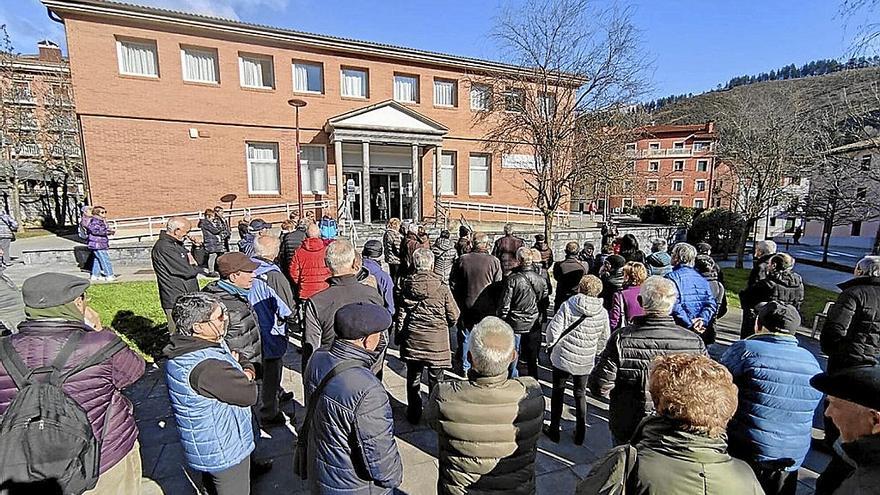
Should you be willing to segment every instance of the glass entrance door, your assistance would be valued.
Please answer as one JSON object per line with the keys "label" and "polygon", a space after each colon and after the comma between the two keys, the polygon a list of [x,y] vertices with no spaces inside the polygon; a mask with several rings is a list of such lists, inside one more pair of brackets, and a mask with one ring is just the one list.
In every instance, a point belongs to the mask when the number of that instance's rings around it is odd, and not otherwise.
{"label": "glass entrance door", "polygon": [[401,196],[400,209],[402,219],[413,219],[413,197],[418,186],[412,183],[412,176],[411,172],[401,172],[399,175]]}
{"label": "glass entrance door", "polygon": [[362,172],[344,172],[344,199],[349,210],[353,221],[360,222],[363,220],[362,211]]}
{"label": "glass entrance door", "polygon": [[393,207],[394,199],[391,175],[383,173],[370,173],[370,211],[372,223],[385,223],[389,217],[395,216]]}

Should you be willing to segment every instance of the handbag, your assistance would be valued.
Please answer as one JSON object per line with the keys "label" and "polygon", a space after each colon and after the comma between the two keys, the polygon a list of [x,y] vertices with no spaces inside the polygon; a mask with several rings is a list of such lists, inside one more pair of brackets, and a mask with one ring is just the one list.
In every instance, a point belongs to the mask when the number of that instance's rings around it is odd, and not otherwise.
{"label": "handbag", "polygon": [[565,337],[576,328],[585,320],[587,315],[582,315],[564,330],[556,340],[553,344],[549,345],[546,349],[547,354],[550,355],[557,344]]}
{"label": "handbag", "polygon": [[361,363],[351,360],[345,360],[334,366],[321,381],[312,394],[309,399],[302,428],[300,430],[294,454],[294,473],[304,480],[308,477],[307,471],[308,453],[308,439],[311,425],[315,410],[315,405],[329,382],[336,376],[349,369],[361,366]]}

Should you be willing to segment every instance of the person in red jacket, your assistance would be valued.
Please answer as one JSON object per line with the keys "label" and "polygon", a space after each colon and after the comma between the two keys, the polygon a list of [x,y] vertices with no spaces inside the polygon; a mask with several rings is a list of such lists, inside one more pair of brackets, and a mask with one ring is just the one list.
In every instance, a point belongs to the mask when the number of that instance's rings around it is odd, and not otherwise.
{"label": "person in red jacket", "polygon": [[301,302],[329,286],[327,280],[331,275],[329,268],[325,265],[325,258],[326,246],[322,240],[319,228],[316,224],[312,223],[307,227],[307,237],[296,251],[291,261],[289,268],[290,279],[296,291],[297,296]]}

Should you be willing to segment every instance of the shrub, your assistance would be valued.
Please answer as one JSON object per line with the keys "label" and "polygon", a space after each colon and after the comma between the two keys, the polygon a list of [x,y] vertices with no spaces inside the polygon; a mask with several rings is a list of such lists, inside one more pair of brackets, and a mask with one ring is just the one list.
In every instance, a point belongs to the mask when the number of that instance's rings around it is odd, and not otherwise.
{"label": "shrub", "polygon": [[695,210],[692,208],[675,205],[646,205],[641,209],[640,214],[641,221],[645,223],[650,223],[686,227],[690,226],[694,216]]}
{"label": "shrub", "polygon": [[746,227],[746,221],[742,214],[721,208],[714,208],[702,212],[693,219],[692,225],[688,232],[688,241],[693,244],[701,242],[708,242],[712,247],[713,253],[727,253],[735,251],[741,234]]}

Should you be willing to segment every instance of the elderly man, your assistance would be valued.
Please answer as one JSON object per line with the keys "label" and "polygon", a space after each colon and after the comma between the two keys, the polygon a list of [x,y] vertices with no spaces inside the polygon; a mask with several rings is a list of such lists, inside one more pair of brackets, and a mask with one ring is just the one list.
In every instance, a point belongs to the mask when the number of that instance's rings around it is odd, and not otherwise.
{"label": "elderly man", "polygon": [[[319,348],[328,349],[335,339],[334,320],[336,311],[343,306],[358,302],[378,305],[384,307],[384,299],[377,289],[360,283],[356,278],[360,267],[357,263],[354,248],[348,240],[338,239],[326,247],[325,262],[331,274],[328,287],[314,295],[305,302],[304,317],[303,370],[305,368],[312,353]],[[384,335],[379,350],[384,351],[387,341]],[[383,368],[380,360],[374,370],[378,372]]]}
{"label": "elderly man", "polygon": [[510,223],[506,223],[503,228],[504,235],[495,241],[494,247],[492,253],[496,257],[500,260],[501,265],[504,276],[507,276],[514,268],[518,266],[518,260],[516,256],[517,250],[525,245],[524,240],[514,235],[514,226]]}
{"label": "elderly man", "polygon": [[445,381],[434,387],[425,410],[426,421],[437,432],[440,454],[437,492],[444,495],[472,493],[491,494],[534,494],[536,490],[535,481],[535,461],[537,441],[540,436],[545,405],[541,387],[533,377],[508,379],[508,368],[517,361],[512,328],[500,319],[489,316],[476,325],[471,333],[469,359],[472,364],[467,381]]}
{"label": "elderly man", "polygon": [[[736,410],[737,391],[730,374],[724,367],[705,356],[682,354],[658,356],[652,363],[649,381],[650,396],[656,409],[656,414],[643,420],[628,445],[617,447],[593,465],[591,471],[575,492],[579,495],[606,493],[738,495],[760,495],[764,493],[748,464],[727,454],[726,426]],[[623,492],[607,492],[607,487],[623,483]]]}
{"label": "elderly man", "polygon": [[325,263],[326,250],[327,246],[321,238],[320,228],[315,223],[310,223],[306,229],[306,238],[295,252],[288,268],[291,282],[300,301],[304,301],[328,286],[327,279],[331,274]]}
{"label": "elderly man", "polygon": [[671,255],[673,270],[664,276],[675,284],[678,294],[678,298],[671,314],[681,326],[691,329],[698,333],[703,333],[714,317],[718,309],[718,304],[707,280],[694,269],[694,264],[696,256],[696,249],[688,243],[678,243],[673,248]]}
{"label": "elderly man", "polygon": [[554,308],[558,311],[566,300],[578,293],[579,285],[583,276],[587,274],[588,269],[578,258],[580,250],[578,243],[574,241],[569,241],[565,247],[565,260],[554,264],[552,269],[554,278],[557,284],[554,304]]}
{"label": "elderly man", "polygon": [[381,261],[383,254],[383,244],[380,240],[371,239],[366,242],[362,251],[363,261],[363,266],[372,276],[376,278],[378,289],[382,294],[385,301],[385,306],[391,314],[395,314],[394,291],[395,283],[390,275],[382,268]]}
{"label": "elderly man", "polygon": [[295,318],[296,302],[289,283],[280,269],[272,260],[276,259],[279,253],[281,240],[275,237],[264,236],[255,239],[253,261],[257,263],[252,286],[248,293],[248,301],[257,319],[262,347],[262,358],[263,378],[261,392],[260,422],[264,427],[281,425],[287,423],[279,408],[281,402],[292,400],[293,392],[282,392],[281,383],[283,366],[281,361],[288,347],[288,326]]}
{"label": "elderly man", "polygon": [[167,221],[165,230],[159,233],[159,238],[152,249],[151,256],[152,264],[157,280],[161,305],[166,315],[169,333],[174,333],[175,328],[171,312],[177,298],[184,294],[199,291],[197,277],[201,270],[196,261],[184,245],[184,240],[192,227],[191,221],[183,217],[172,217]]}
{"label": "elderly man", "polygon": [[[368,494],[389,493],[401,484],[403,475],[402,463],[393,434],[392,409],[385,389],[372,370],[382,355],[379,350],[383,343],[385,330],[391,325],[391,316],[381,304],[353,303],[338,308],[333,315],[336,338],[329,347],[315,351],[303,375],[308,408],[301,435],[308,440],[307,471],[311,493],[357,493]],[[334,245],[347,241],[337,240]]]}
{"label": "elderly man", "polygon": [[[751,293],[757,282],[766,278],[770,270],[770,259],[777,251],[777,246],[775,242],[770,240],[756,242],[753,263],[753,267],[750,271],[746,286],[739,294],[741,301],[749,301]],[[755,319],[753,312],[753,307],[746,304],[742,305],[743,314],[741,330],[741,338],[746,338],[754,333]]]}
{"label": "elderly man", "polygon": [[[539,317],[538,307],[541,300],[548,297],[548,289],[545,279],[535,270],[530,249],[526,247],[522,247],[517,250],[516,255],[518,265],[505,279],[503,293],[497,315],[510,325],[515,335],[515,347],[518,354],[523,347],[522,357],[526,363],[528,375],[537,378],[537,360],[540,341],[539,334],[535,336],[530,336]],[[511,377],[519,376],[516,362],[511,365]],[[525,346],[521,345],[524,338],[527,342]]]}
{"label": "elderly man", "polygon": [[[12,479],[18,482],[33,482],[55,478],[65,493],[83,493],[90,494],[141,493],[141,458],[133,406],[121,391],[141,377],[145,368],[144,360],[132,351],[111,331],[103,331],[97,313],[88,305],[85,293],[90,281],[75,276],[56,273],[44,273],[27,279],[21,287],[27,318],[18,328],[18,333],[0,341],[0,416],[4,416],[4,432],[0,439],[0,459],[3,465],[0,484]],[[39,391],[28,385],[30,372],[37,370],[36,375],[55,375],[65,396],[80,407],[82,424],[74,423],[76,416],[70,409],[54,422],[40,423],[40,430],[45,436],[29,433],[28,424],[38,412],[22,409],[33,405],[34,393],[47,394],[50,390]],[[97,450],[85,450],[85,441],[68,430],[73,425],[89,429],[97,444]],[[58,405],[57,401],[49,401],[44,394],[38,404],[45,406]],[[59,372],[39,373],[48,367],[55,367]],[[20,392],[24,402],[16,404]],[[42,493],[33,487],[31,493]]]}
{"label": "elderly man", "polygon": [[832,372],[818,374],[811,379],[811,384],[818,390],[828,395],[829,404],[824,414],[833,421],[840,433],[841,448],[855,467],[854,471],[833,491],[833,495],[862,495],[875,494],[880,483],[880,365],[855,366]]}
{"label": "elderly man", "polygon": [[859,261],[854,270],[854,278],[838,285],[842,291],[837,300],[830,310],[820,336],[822,351],[829,356],[828,363],[829,372],[853,365],[876,364],[880,355],[880,309],[877,304],[880,299],[880,256],[866,256]]}
{"label": "elderly man", "polygon": [[703,341],[698,335],[679,326],[670,315],[678,297],[678,293],[673,282],[662,277],[651,276],[642,284],[638,298],[646,315],[634,318],[633,324],[613,333],[610,338],[591,373],[588,384],[594,394],[608,397],[610,392],[609,424],[615,446],[628,441],[642,419],[653,411],[654,407],[645,386],[651,361],[655,356],[676,353],[707,354]]}

